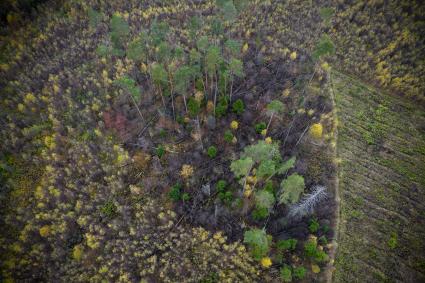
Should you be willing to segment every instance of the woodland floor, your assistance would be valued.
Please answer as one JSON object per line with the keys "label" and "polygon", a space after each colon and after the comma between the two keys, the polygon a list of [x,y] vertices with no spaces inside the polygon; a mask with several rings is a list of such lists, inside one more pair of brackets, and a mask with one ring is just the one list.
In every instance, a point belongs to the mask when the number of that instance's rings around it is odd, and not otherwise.
{"label": "woodland floor", "polygon": [[422,237],[425,233],[425,110],[401,98],[381,93],[346,75],[333,70],[331,83],[334,91],[338,116],[338,134],[337,151],[339,163],[340,221],[338,249],[336,259],[336,272],[334,276],[334,282],[425,282],[425,252],[425,244]]}

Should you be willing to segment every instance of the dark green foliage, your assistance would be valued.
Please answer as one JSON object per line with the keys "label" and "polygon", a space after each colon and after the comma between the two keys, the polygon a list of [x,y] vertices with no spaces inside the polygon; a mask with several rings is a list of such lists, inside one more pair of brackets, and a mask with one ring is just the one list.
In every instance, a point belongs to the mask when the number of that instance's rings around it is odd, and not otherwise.
{"label": "dark green foliage", "polygon": [[274,189],[273,182],[270,180],[266,182],[263,188],[263,190],[267,191],[274,195]]}
{"label": "dark green foliage", "polygon": [[154,45],[157,45],[162,42],[166,40],[169,31],[169,27],[168,24],[164,22],[160,22],[158,23],[156,19],[152,24],[151,27],[151,34],[152,40]]}
{"label": "dark green foliage", "polygon": [[318,262],[323,262],[327,260],[328,258],[327,254],[322,250],[318,249],[317,242],[317,241],[313,239],[309,239],[304,245],[304,251],[306,255],[307,256],[313,259]]}
{"label": "dark green foliage", "polygon": [[248,4],[250,0],[233,0],[233,2],[238,12],[240,12],[246,8],[247,8]]}
{"label": "dark green foliage", "polygon": [[242,45],[240,41],[235,40],[231,39],[228,39],[225,43],[225,47],[228,53],[232,56],[236,57],[240,56],[241,50]]}
{"label": "dark green foliage", "polygon": [[224,134],[224,139],[226,142],[231,143],[232,141],[234,136],[233,135],[231,131],[230,130],[226,130]]}
{"label": "dark green foliage", "polygon": [[389,248],[391,249],[395,249],[397,246],[397,234],[393,232],[392,234],[391,232],[391,236],[387,243]]}
{"label": "dark green foliage", "polygon": [[202,91],[204,88],[204,84],[202,78],[198,78],[195,82],[195,89],[199,91]]}
{"label": "dark green foliage", "polygon": [[282,240],[278,241],[276,245],[277,249],[281,251],[285,251],[289,250],[291,251],[295,250],[297,242],[297,240],[295,239],[288,239],[286,240]]}
{"label": "dark green foliage", "polygon": [[178,93],[183,95],[187,93],[187,89],[190,83],[190,81],[192,74],[192,70],[189,66],[185,65],[183,65],[178,68],[175,72],[174,77],[174,82],[175,88]]}
{"label": "dark green foliage", "polygon": [[167,133],[168,132],[164,129],[160,129],[159,134],[159,135],[161,138],[165,138]]}
{"label": "dark green foliage", "polygon": [[217,154],[217,148],[214,146],[210,146],[209,148],[208,146],[207,153],[210,158],[215,158]]}
{"label": "dark green foliage", "polygon": [[233,194],[227,187],[227,182],[224,180],[219,180],[216,185],[216,187],[218,194],[218,198],[223,202],[227,204],[229,204],[232,202],[233,198]]}
{"label": "dark green foliage", "polygon": [[191,38],[191,39],[195,38],[195,37],[200,29],[202,25],[202,20],[200,17],[196,16],[192,16],[189,21],[188,28],[189,26],[189,34]]}
{"label": "dark green foliage", "polygon": [[328,55],[333,55],[331,54],[335,53],[335,49],[334,45],[332,41],[328,35],[324,35],[319,41],[316,46],[315,49],[312,54],[312,57],[316,60],[323,56]]}
{"label": "dark green foliage", "polygon": [[218,36],[222,34],[223,34],[224,30],[221,20],[217,19],[219,18],[214,18],[211,23],[211,31],[213,35]]}
{"label": "dark green foliage", "polygon": [[315,233],[319,230],[320,226],[320,225],[316,218],[314,218],[310,220],[309,225],[309,230],[311,233]]}
{"label": "dark green foliage", "polygon": [[201,36],[198,40],[196,44],[199,51],[204,52],[207,50],[209,44],[208,37],[206,36]]}
{"label": "dark green foliage", "polygon": [[191,117],[195,117],[199,114],[200,110],[200,103],[196,100],[194,98],[190,97],[187,104],[189,114]]}
{"label": "dark green foliage", "polygon": [[260,134],[261,134],[261,132],[267,128],[267,127],[266,123],[262,122],[255,124],[255,126],[254,126],[257,133]]}
{"label": "dark green foliage", "polygon": [[163,41],[162,43],[161,41],[157,47],[157,51],[156,55],[159,62],[166,64],[169,62],[171,55],[172,51],[170,46],[167,42]]}
{"label": "dark green foliage", "polygon": [[134,39],[132,40],[128,46],[127,51],[127,57],[132,60],[136,61],[140,61],[145,60],[148,54],[147,43],[148,45],[148,36],[146,32],[142,32]]}
{"label": "dark green foliage", "polygon": [[141,61],[145,59],[147,55],[147,52],[146,43],[143,37],[138,37],[131,41],[127,49],[127,57],[132,60],[137,61]]}
{"label": "dark green foliage", "polygon": [[199,281],[199,283],[218,283],[219,281],[219,277],[218,273],[214,272],[213,272],[209,274]]}
{"label": "dark green foliage", "polygon": [[182,200],[185,201],[189,201],[190,199],[190,195],[187,193],[183,193],[182,196]]}
{"label": "dark green foliage", "polygon": [[101,57],[105,57],[110,54],[111,50],[109,47],[103,44],[99,44],[96,50],[96,54]]}
{"label": "dark green foliage", "polygon": [[282,174],[286,173],[288,170],[294,167],[296,161],[296,157],[294,156],[284,162],[277,167],[277,173]]}
{"label": "dark green foliage", "polygon": [[174,58],[179,60],[184,59],[185,55],[185,52],[183,48],[184,47],[178,46],[174,48],[173,57]]}
{"label": "dark green foliage", "polygon": [[211,78],[215,75],[222,60],[220,49],[219,47],[215,46],[210,46],[207,50],[205,61],[206,66],[205,66],[207,73]]}
{"label": "dark green foliage", "polygon": [[280,278],[281,278],[283,282],[292,282],[292,272],[291,268],[288,265],[284,265],[280,270]]}
{"label": "dark green foliage", "polygon": [[243,69],[243,63],[241,60],[233,58],[231,58],[229,64],[229,70],[233,75],[238,77],[241,78],[245,76]]}
{"label": "dark green foliage", "polygon": [[218,100],[218,102],[216,106],[216,110],[215,114],[218,118],[222,117],[226,114],[228,107],[228,97],[226,96],[221,96]]}
{"label": "dark green foliage", "polygon": [[230,191],[225,191],[223,192],[219,192],[218,195],[219,199],[223,202],[227,204],[230,204],[232,202],[233,198],[233,193]]}
{"label": "dark green foliage", "polygon": [[157,147],[156,151],[156,155],[160,158],[162,158],[162,157],[165,153],[165,149],[163,145],[161,145]]}
{"label": "dark green foliage", "polygon": [[223,6],[222,11],[224,19],[230,22],[232,22],[236,19],[237,15],[237,11],[233,1],[226,1]]}
{"label": "dark green foliage", "polygon": [[272,175],[276,172],[276,162],[272,160],[265,160],[261,162],[257,170],[257,177],[259,178],[263,178],[268,177]]}
{"label": "dark green foliage", "polygon": [[240,115],[244,112],[245,108],[243,101],[241,99],[237,99],[232,105],[232,109],[235,114]]}
{"label": "dark green foliage", "polygon": [[328,243],[327,237],[324,235],[322,236],[318,239],[318,240],[321,245],[327,245]]}
{"label": "dark green foliage", "polygon": [[271,238],[272,237],[267,235],[265,231],[261,229],[252,229],[244,232],[244,240],[243,242],[249,246],[253,256],[255,259],[259,260],[263,257],[267,255],[270,249]]}
{"label": "dark green foliage", "polygon": [[102,206],[101,211],[106,217],[111,218],[112,218],[117,215],[117,208],[113,201],[111,200],[109,200]]}
{"label": "dark green foliage", "polygon": [[257,221],[260,221],[266,219],[269,214],[269,210],[267,208],[263,207],[257,207],[253,210],[252,215],[253,219]]}
{"label": "dark green foliage", "polygon": [[191,49],[190,53],[189,54],[189,61],[191,66],[195,66],[200,64],[201,62],[201,54],[195,49]]}
{"label": "dark green foliage", "polygon": [[95,10],[90,7],[88,10],[89,26],[93,28],[96,28],[100,23],[102,19],[102,14]]}
{"label": "dark green foliage", "polygon": [[113,45],[113,50],[114,48],[115,55],[120,55],[118,54],[124,53],[123,49],[126,42],[130,33],[130,29],[128,24],[123,18],[116,14],[114,14],[111,19],[110,24],[111,31],[110,34],[110,38]]}
{"label": "dark green foliage", "polygon": [[151,76],[154,83],[154,84],[162,89],[168,86],[168,76],[167,72],[163,66],[164,65],[158,64],[154,64],[152,67],[151,72]]}
{"label": "dark green foliage", "polygon": [[226,2],[230,1],[232,0],[216,0],[215,2],[217,7],[219,8],[223,8]]}
{"label": "dark green foliage", "polygon": [[185,124],[184,117],[180,115],[179,114],[176,118],[177,123],[181,124],[179,125],[184,125]]}
{"label": "dark green foliage", "polygon": [[181,184],[177,183],[171,189],[169,193],[169,198],[174,201],[177,201],[181,199],[182,195],[181,196],[181,191],[182,187]]}
{"label": "dark green foliage", "polygon": [[304,279],[305,276],[307,271],[303,266],[298,266],[300,267],[293,268],[293,277],[296,279],[300,280]]}
{"label": "dark green foliage", "polygon": [[224,180],[219,180],[216,185],[217,191],[221,192],[224,191],[227,185],[227,182]]}

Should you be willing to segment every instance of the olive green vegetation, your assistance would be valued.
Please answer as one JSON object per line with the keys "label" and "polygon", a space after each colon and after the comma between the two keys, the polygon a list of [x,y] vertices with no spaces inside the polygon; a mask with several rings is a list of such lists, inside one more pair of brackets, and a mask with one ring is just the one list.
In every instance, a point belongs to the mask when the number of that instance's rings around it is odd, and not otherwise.
{"label": "olive green vegetation", "polygon": [[335,282],[425,282],[425,254],[417,251],[425,250],[423,238],[425,234],[425,192],[425,129],[425,109],[402,98],[376,90],[347,75],[332,71],[331,82],[336,101],[338,117],[338,140],[337,149],[339,160],[339,188],[341,199],[340,209],[341,213],[338,250],[336,260]]}

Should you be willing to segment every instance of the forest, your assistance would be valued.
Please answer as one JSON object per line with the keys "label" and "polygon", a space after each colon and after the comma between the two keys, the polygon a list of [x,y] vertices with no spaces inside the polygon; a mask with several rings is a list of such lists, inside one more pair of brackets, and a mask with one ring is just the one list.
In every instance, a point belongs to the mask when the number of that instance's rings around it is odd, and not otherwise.
{"label": "forest", "polygon": [[391,0],[356,1],[236,0],[129,0],[123,1],[83,0],[4,0],[0,8],[0,282],[406,282],[423,282],[425,275],[425,251],[425,175],[425,6],[421,1]]}

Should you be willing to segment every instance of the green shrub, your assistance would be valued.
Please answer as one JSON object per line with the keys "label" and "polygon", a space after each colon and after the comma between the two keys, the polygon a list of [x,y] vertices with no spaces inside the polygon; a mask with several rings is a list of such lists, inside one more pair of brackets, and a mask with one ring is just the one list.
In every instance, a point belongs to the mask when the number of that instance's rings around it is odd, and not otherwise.
{"label": "green shrub", "polygon": [[267,181],[263,188],[264,191],[267,191],[274,195],[274,190],[273,183],[270,179],[269,181]]}
{"label": "green shrub", "polygon": [[236,56],[240,55],[242,45],[241,42],[232,39],[228,39],[225,44],[226,49],[232,56]]}
{"label": "green shrub", "polygon": [[117,213],[117,208],[113,201],[111,200],[109,200],[102,206],[101,210],[102,214],[103,214],[109,218],[113,218]]}
{"label": "green shrub", "polygon": [[224,202],[224,203],[229,204],[232,202],[233,198],[233,193],[230,191],[222,191],[224,192],[219,192],[218,195],[219,199]]}
{"label": "green shrub", "polygon": [[313,259],[318,262],[323,262],[327,260],[328,260],[328,255],[322,250],[318,249],[317,242],[315,239],[309,239],[304,245],[304,249],[306,256],[307,256]]}
{"label": "green shrub", "polygon": [[89,25],[91,28],[95,28],[99,25],[102,20],[103,15],[99,12],[95,10],[90,7],[88,10]]}
{"label": "green shrub", "polygon": [[233,141],[233,137],[234,137],[232,132],[230,130],[226,130],[224,134],[224,140],[229,143],[231,143]]}
{"label": "green shrub", "polygon": [[111,41],[113,45],[113,49],[114,55],[121,56],[125,54],[123,49],[124,45],[127,40],[130,33],[130,29],[128,24],[122,17],[117,14],[114,14],[111,19],[110,24],[111,29],[110,36]]}
{"label": "green shrub", "polygon": [[327,245],[328,243],[327,237],[324,235],[322,235],[318,240],[321,245]]}
{"label": "green shrub", "polygon": [[237,115],[241,115],[244,111],[245,107],[243,101],[241,99],[237,99],[232,105],[232,108],[233,112],[237,114]]}
{"label": "green shrub", "polygon": [[182,187],[181,184],[177,183],[171,189],[169,193],[169,198],[174,201],[177,201],[181,199],[181,191]]}
{"label": "green shrub", "polygon": [[262,122],[255,124],[255,126],[254,126],[257,133],[260,134],[261,134],[261,132],[267,128],[267,127],[266,123]]}
{"label": "green shrub", "polygon": [[140,37],[138,37],[129,43],[127,50],[127,57],[132,60],[136,61],[140,61],[145,59],[147,57],[147,53],[148,51],[146,47],[146,43],[144,39]]}
{"label": "green shrub", "polygon": [[306,268],[302,267],[304,266],[300,266],[293,269],[293,277],[296,279],[300,280],[304,279],[304,278],[306,274]]}
{"label": "green shrub", "polygon": [[227,96],[221,96],[218,100],[218,102],[216,106],[215,114],[218,118],[222,117],[226,114],[228,107],[228,100]]}
{"label": "green shrub", "polygon": [[227,184],[228,183],[224,180],[219,180],[216,185],[216,187],[217,191],[221,192],[225,191]]}
{"label": "green shrub", "polygon": [[283,282],[291,282],[292,280],[292,272],[290,267],[286,265],[284,265],[280,270],[280,276]]}
{"label": "green shrub", "polygon": [[104,44],[99,44],[96,49],[96,54],[100,57],[106,57],[110,54],[111,50],[109,47]]}
{"label": "green shrub", "polygon": [[163,145],[159,145],[156,149],[156,154],[159,158],[163,158],[162,157],[165,153],[165,149]]}
{"label": "green shrub", "polygon": [[396,233],[392,233],[390,238],[387,243],[389,248],[391,249],[395,249],[397,246],[397,235]]}
{"label": "green shrub", "polygon": [[190,195],[187,193],[183,193],[182,195],[182,199],[183,201],[187,201],[190,200]]}
{"label": "green shrub", "polygon": [[159,135],[161,138],[165,138],[167,133],[168,132],[164,129],[160,129],[159,134]]}
{"label": "green shrub", "polygon": [[233,198],[233,194],[231,191],[227,190],[227,182],[224,180],[219,180],[216,185],[216,187],[218,194],[218,198],[222,201],[227,204],[229,204],[232,202]]}
{"label": "green shrub", "polygon": [[259,221],[265,219],[266,219],[269,214],[269,210],[267,208],[263,207],[257,207],[253,210],[252,215],[253,219]]}
{"label": "green shrub", "polygon": [[317,247],[317,242],[313,240],[309,240],[304,244],[304,248],[305,254],[309,257],[314,257],[316,253]]}
{"label": "green shrub", "polygon": [[312,57],[316,60],[323,56],[328,55],[333,55],[331,54],[335,53],[335,49],[334,45],[332,41],[328,35],[324,35],[319,41],[316,46],[312,54]]}
{"label": "green shrub", "polygon": [[217,148],[215,146],[211,146],[207,149],[207,153],[210,158],[215,158],[217,154]]}
{"label": "green shrub", "polygon": [[309,225],[309,230],[311,233],[315,233],[319,230],[320,226],[320,225],[316,218],[314,218],[310,220]]}
{"label": "green shrub", "polygon": [[167,72],[163,66],[164,65],[159,64],[155,64],[152,66],[151,73],[152,81],[158,88],[163,89],[168,85],[168,76]]}
{"label": "green shrub", "polygon": [[244,232],[244,243],[248,245],[249,246],[253,256],[255,259],[259,260],[267,255],[270,249],[271,237],[272,236],[267,235],[265,231],[266,230],[258,229],[252,229]]}
{"label": "green shrub", "polygon": [[289,239],[285,240],[282,240],[278,241],[276,245],[277,249],[281,251],[292,250],[292,251],[295,250],[297,242],[297,240],[295,239]]}
{"label": "green shrub", "polygon": [[187,104],[189,114],[191,117],[195,117],[199,114],[200,110],[200,103],[196,100],[194,98],[190,97]]}

